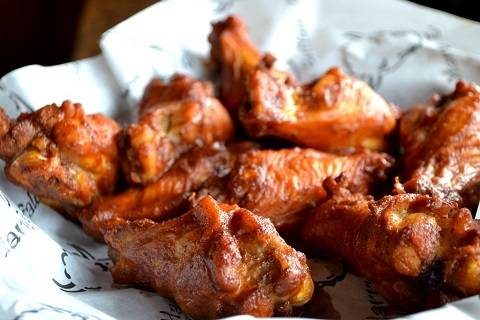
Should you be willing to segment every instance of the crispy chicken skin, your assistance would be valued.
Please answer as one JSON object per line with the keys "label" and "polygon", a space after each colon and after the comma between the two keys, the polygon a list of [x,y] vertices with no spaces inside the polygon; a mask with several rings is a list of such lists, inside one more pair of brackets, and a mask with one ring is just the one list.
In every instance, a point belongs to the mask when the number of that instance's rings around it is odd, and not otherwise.
{"label": "crispy chicken skin", "polygon": [[115,283],[151,287],[164,296],[173,298],[185,313],[195,319],[214,319],[219,317],[237,314],[249,314],[257,316],[270,316],[276,312],[287,313],[292,307],[304,305],[313,294],[313,284],[306,261],[305,255],[288,246],[278,234],[270,221],[237,206],[218,203],[212,198],[207,196],[201,199],[195,207],[180,217],[159,224],[147,219],[131,222],[119,223],[106,233],[105,237],[114,266],[111,270]]}
{"label": "crispy chicken skin", "polygon": [[236,164],[230,175],[230,180],[227,186],[224,201],[228,203],[233,203],[269,218],[277,228],[281,229],[295,224],[304,218],[304,210],[314,206],[327,197],[323,182],[328,178],[337,178],[341,176],[347,182],[348,188],[353,192],[367,193],[372,190],[376,183],[382,182],[386,177],[386,173],[393,164],[393,158],[386,154],[368,152],[347,156],[338,156],[310,149],[292,148],[294,149],[270,150],[253,150],[239,156]]}
{"label": "crispy chicken skin", "polygon": [[274,56],[267,54],[262,57],[249,39],[246,27],[238,16],[230,16],[226,20],[215,23],[209,38],[211,45],[211,59],[220,71],[220,99],[234,116],[240,112],[240,120],[252,137],[273,136],[294,142],[304,147],[312,147],[323,151],[349,153],[363,149],[382,151],[387,149],[387,136],[394,130],[399,112],[396,107],[388,103],[364,82],[345,75],[339,68],[333,68],[320,78],[308,84],[297,85],[292,75],[273,68]]}
{"label": "crispy chicken skin", "polygon": [[248,35],[246,26],[238,16],[229,16],[226,20],[213,24],[213,28],[208,39],[211,45],[211,58],[220,74],[219,89],[220,87],[220,99],[230,112],[236,115],[240,107],[248,101],[247,80],[250,73],[261,60],[261,55],[257,49],[250,40]]}
{"label": "crispy chicken skin", "polygon": [[332,68],[318,79],[303,85],[296,85],[289,77],[273,68],[273,59],[267,55],[249,77],[250,104],[240,115],[240,120],[252,137],[269,136],[279,137],[293,142],[305,147],[315,148],[323,151],[349,153],[363,149],[368,149],[376,151],[387,151],[387,136],[395,129],[398,113],[396,107],[388,103],[364,82],[344,74],[339,68]]}
{"label": "crispy chicken skin", "polygon": [[145,89],[144,94],[139,104],[138,109],[140,117],[157,108],[162,105],[167,105],[176,102],[190,99],[194,101],[204,101],[213,96],[213,88],[211,82],[196,80],[187,75],[179,74],[174,74],[168,83],[159,78],[152,79]]}
{"label": "crispy chicken skin", "polygon": [[229,140],[233,135],[233,124],[227,111],[219,101],[213,96],[213,87],[209,82],[196,80],[184,75],[175,75],[168,84],[156,79],[150,83],[140,104],[140,115],[139,122],[131,125],[125,129],[120,140],[121,147],[126,155],[122,162],[122,166],[129,181],[135,184],[149,184],[159,179],[173,164],[178,158],[196,146],[210,145],[214,142]]}
{"label": "crispy chicken skin", "polygon": [[8,116],[5,111],[1,106],[0,108],[0,138],[4,137],[8,132],[10,130],[11,122],[10,118]]}
{"label": "crispy chicken skin", "polygon": [[312,211],[304,225],[303,236],[306,243],[318,252],[332,254],[346,260],[354,270],[371,281],[382,296],[395,306],[406,311],[412,311],[440,305],[453,297],[457,298],[480,293],[480,242],[479,223],[473,220],[468,209],[460,209],[456,204],[426,195],[414,194],[401,194],[385,197],[375,202],[371,196],[355,194],[342,190]]}
{"label": "crispy chicken skin", "polygon": [[438,102],[437,106],[427,105],[416,106],[404,114],[400,122],[400,140],[404,150],[404,187],[407,192],[427,194],[447,200],[457,202],[459,206],[475,209],[480,199],[480,88],[472,84],[458,82],[456,89],[451,95],[444,98]]}
{"label": "crispy chicken skin", "polygon": [[103,231],[120,220],[135,220],[146,218],[159,222],[173,217],[185,212],[189,205],[189,196],[195,191],[205,186],[214,179],[220,179],[226,176],[233,165],[232,153],[227,150],[222,144],[216,143],[202,148],[197,148],[182,156],[167,173],[155,182],[146,186],[133,187],[119,194],[99,198],[92,205],[77,212],[77,216],[81,222],[85,231],[99,240],[103,239]]}
{"label": "crispy chicken skin", "polygon": [[23,113],[15,120],[9,120],[2,109],[0,116],[0,157],[6,162],[5,171],[6,175],[9,180],[41,198],[46,203],[58,209],[66,209],[85,206],[98,196],[111,193],[115,189],[118,176],[118,153],[116,143],[116,136],[120,129],[116,122],[100,114],[86,115],[81,105],[66,101],[60,106],[53,104],[44,107],[32,113]]}

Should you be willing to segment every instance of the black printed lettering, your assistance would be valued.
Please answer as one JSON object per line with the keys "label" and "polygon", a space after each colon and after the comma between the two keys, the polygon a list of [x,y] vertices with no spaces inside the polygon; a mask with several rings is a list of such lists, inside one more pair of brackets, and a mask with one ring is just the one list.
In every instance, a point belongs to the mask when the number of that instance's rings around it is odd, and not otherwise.
{"label": "black printed lettering", "polygon": [[7,235],[6,239],[11,249],[15,249],[20,241],[21,238],[15,233],[12,231],[10,231]]}
{"label": "black printed lettering", "polygon": [[166,311],[160,311],[160,314],[162,314],[161,320],[168,320],[181,319],[181,316],[177,314],[168,312]]}

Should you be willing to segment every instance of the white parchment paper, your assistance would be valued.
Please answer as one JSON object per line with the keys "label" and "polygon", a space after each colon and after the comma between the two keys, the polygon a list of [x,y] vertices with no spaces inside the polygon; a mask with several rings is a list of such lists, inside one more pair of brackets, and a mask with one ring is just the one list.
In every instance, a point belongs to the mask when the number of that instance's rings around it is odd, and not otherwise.
{"label": "white parchment paper", "polygon": [[[211,23],[231,13],[239,13],[249,26],[253,41],[261,50],[271,52],[279,58],[279,66],[293,72],[302,81],[313,79],[334,65],[339,65],[348,72],[367,81],[384,96],[403,108],[415,103],[426,101],[435,92],[445,93],[452,90],[457,78],[480,83],[480,26],[476,23],[401,1],[387,0],[340,1],[262,0],[230,0],[202,1],[170,0],[154,5],[106,32],[101,40],[102,56],[52,67],[28,66],[4,76],[0,81],[0,103],[13,118],[21,112],[37,109],[52,102],[60,103],[67,98],[82,103],[88,112],[101,112],[124,121],[129,118],[147,82],[154,76],[167,77],[176,72],[184,72],[200,77],[209,77],[206,63],[209,47],[207,39]],[[105,247],[86,236],[79,226],[40,203],[36,197],[9,183],[1,172],[0,182],[0,319],[186,319],[176,305],[154,293],[113,285],[107,268],[111,265]],[[397,317],[368,282],[347,272],[345,265],[338,261],[311,260],[310,264],[317,287],[313,305],[319,300],[318,312],[305,312],[304,317],[316,315],[346,319],[381,319]],[[480,299],[477,295],[448,305],[442,308],[409,316],[415,319],[439,318],[466,319],[480,319]],[[245,316],[237,319],[251,319]]]}

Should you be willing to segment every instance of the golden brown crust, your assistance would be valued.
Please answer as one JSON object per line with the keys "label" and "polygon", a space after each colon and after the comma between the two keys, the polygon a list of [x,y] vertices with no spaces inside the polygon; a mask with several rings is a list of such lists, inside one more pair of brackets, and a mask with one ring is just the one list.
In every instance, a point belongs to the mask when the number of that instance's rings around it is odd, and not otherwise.
{"label": "golden brown crust", "polygon": [[200,101],[204,101],[208,98],[214,96],[214,89],[212,85],[209,81],[202,81],[196,80],[186,75],[180,74],[176,74],[167,82],[159,78],[152,79],[145,89],[143,96],[139,104],[139,113],[140,117],[157,108],[162,104],[166,105],[178,101],[189,100]]}
{"label": "golden brown crust", "polygon": [[206,147],[195,149],[181,157],[170,170],[155,182],[144,187],[133,187],[119,194],[99,198],[90,206],[76,213],[83,226],[85,232],[100,240],[103,240],[103,232],[120,219],[129,220],[134,220],[146,218],[156,221],[162,221],[176,216],[184,212],[189,206],[189,196],[195,191],[201,188],[210,181],[222,178],[229,173],[233,162],[232,155],[223,145],[217,143]]}
{"label": "golden brown crust", "polygon": [[179,157],[195,147],[209,145],[217,141],[224,141],[230,139],[233,135],[233,125],[228,113],[221,103],[213,95],[213,90],[210,83],[203,81],[198,81],[184,75],[175,75],[167,85],[158,79],[153,80],[148,87],[140,105],[140,116],[139,123],[133,124],[125,129],[120,142],[126,156],[122,163],[125,175],[131,183],[145,185],[156,181],[172,166]]}
{"label": "golden brown crust", "polygon": [[341,176],[351,191],[365,193],[372,191],[374,185],[386,179],[386,173],[393,164],[393,158],[386,154],[372,153],[368,152],[347,156],[338,156],[321,152],[311,149],[292,148],[294,149],[270,150],[254,150],[240,156],[232,172],[228,183],[225,201],[229,203],[234,203],[270,218],[277,228],[282,228],[296,223],[302,220],[304,216],[303,211],[314,206],[326,198],[327,194],[323,185],[324,181],[329,178],[334,179]]}
{"label": "golden brown crust", "polygon": [[[299,85],[291,74],[274,68],[275,58],[269,54],[261,55],[248,36],[246,26],[238,16],[231,16],[214,24],[209,38],[211,59],[219,74],[220,99],[216,98],[212,83],[176,74],[168,82],[155,78],[149,83],[139,104],[139,121],[122,130],[117,123],[101,115],[85,115],[81,105],[64,102],[61,106],[49,105],[35,112],[22,114],[14,121],[0,107],[0,158],[6,162],[5,173],[8,179],[36,195],[45,203],[78,219],[87,233],[108,243],[114,281],[120,284],[151,287],[165,297],[174,299],[186,314],[196,319],[209,319],[238,314],[250,314],[255,316],[290,315],[293,307],[302,306],[313,296],[313,284],[304,255],[291,247],[278,235],[277,230],[300,247],[346,260],[354,271],[368,279],[391,305],[407,311],[419,311],[470,295],[480,294],[480,222],[473,220],[469,210],[463,207],[475,208],[480,198],[480,87],[460,81],[452,95],[432,98],[432,104],[415,106],[402,116],[399,127],[400,142],[403,148],[403,185],[396,177],[393,194],[376,201],[373,197],[385,181],[394,164],[394,157],[379,151],[394,151],[390,141],[400,113],[364,82],[346,75],[336,66],[310,83]],[[262,150],[260,145],[249,141],[231,143],[246,134],[277,150]],[[129,185],[120,193],[114,194],[121,168]],[[233,121],[245,128],[236,138]]]}
{"label": "golden brown crust", "polygon": [[0,140],[0,157],[6,161],[5,173],[9,180],[43,199],[49,204],[56,207],[82,207],[87,205],[97,196],[112,193],[116,186],[118,171],[118,153],[116,143],[116,136],[120,129],[117,123],[101,114],[85,115],[81,105],[66,101],[59,107],[54,104],[42,108],[32,113],[21,114],[16,120],[9,125],[9,129]]}
{"label": "golden brown crust", "polygon": [[399,112],[396,107],[388,103],[370,88],[366,83],[343,74],[339,68],[333,68],[320,78],[308,84],[298,86],[292,75],[272,68],[275,58],[268,54],[262,57],[249,39],[244,23],[237,16],[230,16],[226,20],[215,23],[209,37],[212,59],[220,71],[220,98],[234,116],[240,111],[240,120],[252,137],[269,136],[279,137],[293,142],[305,147],[311,147],[325,151],[347,153],[365,149],[380,151],[387,150],[387,136],[394,130]]}
{"label": "golden brown crust", "polygon": [[227,108],[232,114],[236,114],[242,105],[248,101],[248,92],[246,87],[248,75],[259,62],[262,57],[249,38],[246,27],[242,20],[237,16],[229,16],[224,21],[220,21],[214,24],[208,39],[211,45],[211,59],[220,73],[220,80],[219,84],[220,94],[220,99]]}
{"label": "golden brown crust", "polygon": [[480,136],[478,132],[480,125],[480,89],[474,85],[459,82],[455,91],[449,96],[440,101],[441,106],[417,106],[404,114],[400,122],[400,141],[405,151],[404,158],[404,187],[406,191],[432,195],[447,200],[457,202],[459,205],[475,209],[480,199]]}
{"label": "golden brown crust", "polygon": [[117,224],[114,228],[108,231],[105,238],[114,264],[111,272],[116,283],[152,287],[162,295],[173,298],[184,312],[195,319],[213,319],[223,316],[238,314],[249,314],[257,316],[271,316],[276,311],[286,312],[293,307],[305,304],[310,298],[313,292],[313,285],[304,255],[288,246],[280,237],[269,220],[253,214],[247,210],[235,206],[219,204],[209,196],[200,200],[196,207],[178,218],[157,224],[149,220],[142,220]]}
{"label": "golden brown crust", "polygon": [[250,105],[246,111],[241,114],[240,119],[250,135],[254,137],[267,136],[279,137],[293,142],[305,147],[310,147],[325,151],[347,153],[364,149],[379,151],[387,150],[387,136],[394,130],[398,113],[396,107],[388,103],[374,91],[364,82],[345,75],[339,68],[333,68],[318,79],[300,86],[294,84],[284,73],[280,73],[269,64],[260,64],[252,73],[249,79]]}
{"label": "golden brown crust", "polygon": [[387,196],[378,201],[369,196],[353,194],[343,191],[337,193],[334,197],[313,210],[304,226],[303,233],[304,240],[317,251],[342,257],[359,273],[371,281],[379,292],[391,303],[397,307],[410,311],[417,310],[443,302],[441,301],[428,301],[429,297],[449,295],[458,297],[480,293],[480,257],[478,253],[480,242],[479,224],[471,218],[470,212],[466,209],[460,209],[454,204],[425,195],[413,194],[401,194],[393,196]]}

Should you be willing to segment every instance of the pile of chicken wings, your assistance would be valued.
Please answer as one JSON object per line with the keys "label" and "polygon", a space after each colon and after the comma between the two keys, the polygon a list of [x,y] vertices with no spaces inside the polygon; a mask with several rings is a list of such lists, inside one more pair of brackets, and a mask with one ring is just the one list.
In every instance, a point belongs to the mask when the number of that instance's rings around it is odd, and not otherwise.
{"label": "pile of chicken wings", "polygon": [[60,106],[53,104],[11,120],[1,108],[0,117],[0,158],[5,161],[5,174],[10,181],[37,195],[43,202],[81,223],[86,233],[107,244],[114,265],[111,271],[116,283],[151,288],[174,300],[186,314],[199,320],[238,314],[261,316],[288,315],[311,299],[314,287],[305,255],[281,238],[294,239],[312,255],[331,255],[345,260],[353,271],[369,280],[391,305],[403,311],[416,311],[437,306],[459,298],[480,293],[480,223],[472,218],[480,199],[480,87],[460,81],[453,93],[444,97],[435,96],[428,104],[414,106],[404,113],[385,100],[364,82],[333,68],[310,83],[298,83],[292,74],[276,68],[274,55],[260,53],[250,40],[244,23],[235,15],[214,24],[208,39],[211,45],[211,61],[217,75],[217,84],[183,75],[175,75],[168,81],[152,79],[139,104],[138,121],[123,128],[113,120],[101,114],[85,115],[81,105],[66,101]]}

